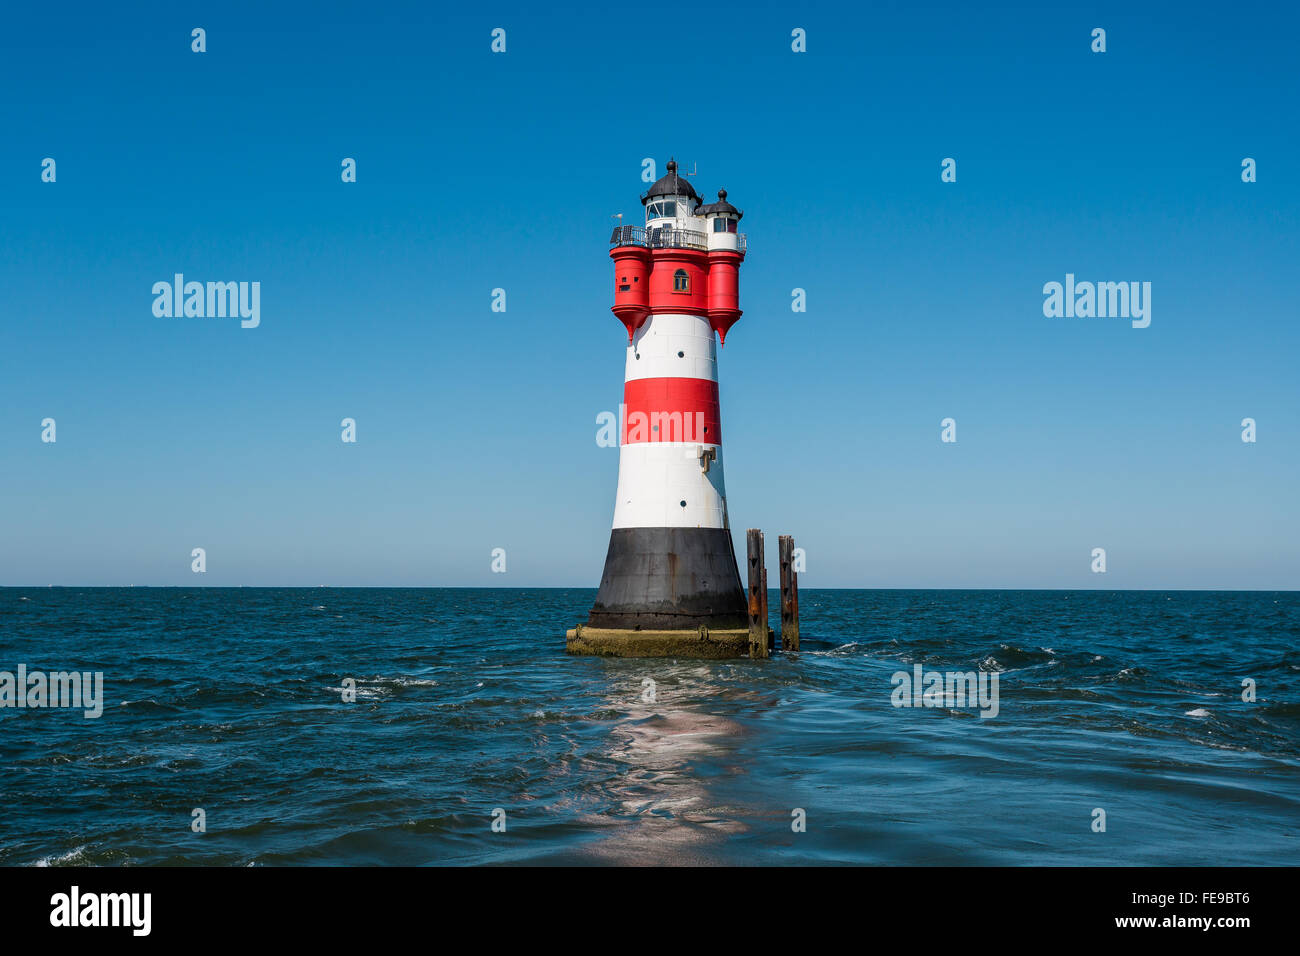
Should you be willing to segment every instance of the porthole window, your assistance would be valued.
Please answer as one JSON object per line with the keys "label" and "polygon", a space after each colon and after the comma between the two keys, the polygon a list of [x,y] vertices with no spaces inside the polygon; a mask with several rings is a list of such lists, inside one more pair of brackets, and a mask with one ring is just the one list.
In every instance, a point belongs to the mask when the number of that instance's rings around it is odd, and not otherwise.
{"label": "porthole window", "polygon": [[679,503],[682,508],[685,508],[687,504],[685,500],[681,500]]}
{"label": "porthole window", "polygon": [[678,351],[677,356],[680,358],[684,357],[684,352],[682,351]]}
{"label": "porthole window", "polygon": [[689,291],[689,278],[685,270],[679,269],[675,271],[673,279],[674,283],[673,287],[675,292],[685,292]]}

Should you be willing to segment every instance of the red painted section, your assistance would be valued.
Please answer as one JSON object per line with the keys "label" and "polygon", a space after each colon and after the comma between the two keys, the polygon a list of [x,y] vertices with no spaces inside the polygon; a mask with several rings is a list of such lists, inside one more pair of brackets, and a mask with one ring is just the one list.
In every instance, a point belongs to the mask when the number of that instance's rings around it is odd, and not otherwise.
{"label": "red painted section", "polygon": [[739,267],[745,256],[741,252],[728,250],[649,249],[641,246],[620,246],[609,251],[615,267],[615,303],[612,310],[627,329],[629,343],[651,313],[681,313],[707,316],[723,346],[728,332],[742,315],[738,302]]}
{"label": "red painted section", "polygon": [[650,284],[650,254],[648,249],[635,246],[620,246],[609,251],[615,267],[615,303],[612,310],[627,328],[629,345],[632,341],[635,331],[643,324],[650,311],[649,306]]}
{"label": "red painted section", "polygon": [[738,273],[742,257],[740,253],[727,250],[715,250],[709,253],[708,294],[708,314],[711,325],[719,335],[721,344],[725,345],[726,334],[740,317],[742,313],[738,305]]}
{"label": "red painted section", "polygon": [[690,378],[649,378],[629,380],[625,384],[623,434],[622,443],[669,441],[721,444],[719,392],[717,383],[709,380]]}
{"label": "red painted section", "polygon": [[[707,253],[684,249],[655,249],[652,254],[652,267],[650,277],[650,295],[649,304],[652,312],[681,313],[706,315],[708,290]],[[684,278],[685,290],[679,289]]]}

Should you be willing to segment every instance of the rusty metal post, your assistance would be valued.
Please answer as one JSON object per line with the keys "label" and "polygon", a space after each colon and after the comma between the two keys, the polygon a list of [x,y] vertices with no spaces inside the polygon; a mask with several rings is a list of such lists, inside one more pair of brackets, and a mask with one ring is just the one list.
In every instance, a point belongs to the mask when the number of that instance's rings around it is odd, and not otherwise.
{"label": "rusty metal post", "polygon": [[768,609],[763,535],[760,529],[748,529],[747,535],[748,579],[749,648],[751,658],[768,658]]}
{"label": "rusty metal post", "polygon": [[783,650],[799,651],[798,597],[797,576],[793,562],[793,536],[783,535],[779,537],[779,555],[781,602],[781,645]]}

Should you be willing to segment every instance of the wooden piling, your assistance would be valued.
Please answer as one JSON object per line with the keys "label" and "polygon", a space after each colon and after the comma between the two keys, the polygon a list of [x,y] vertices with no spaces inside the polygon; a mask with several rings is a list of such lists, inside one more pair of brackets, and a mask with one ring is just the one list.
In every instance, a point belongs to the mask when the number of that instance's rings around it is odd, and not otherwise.
{"label": "wooden piling", "polygon": [[799,651],[798,595],[797,574],[794,568],[793,557],[793,538],[788,535],[780,535],[778,541],[781,597],[781,642],[782,650]]}
{"label": "wooden piling", "polygon": [[764,562],[762,573],[762,592],[763,600],[762,605],[763,637],[763,657],[769,657],[774,643],[771,638],[771,630],[768,625],[769,603],[769,592],[767,570]]}
{"label": "wooden piling", "polygon": [[768,658],[768,600],[763,535],[760,529],[748,529],[747,536],[748,580],[749,647],[751,658]]}

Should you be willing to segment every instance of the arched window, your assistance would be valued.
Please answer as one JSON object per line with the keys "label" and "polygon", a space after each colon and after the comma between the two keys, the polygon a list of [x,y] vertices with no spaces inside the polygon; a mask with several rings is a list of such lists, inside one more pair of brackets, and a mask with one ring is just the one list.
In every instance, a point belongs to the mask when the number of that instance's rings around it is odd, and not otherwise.
{"label": "arched window", "polygon": [[689,291],[689,281],[688,276],[685,270],[679,269],[674,272],[674,292],[685,292]]}

